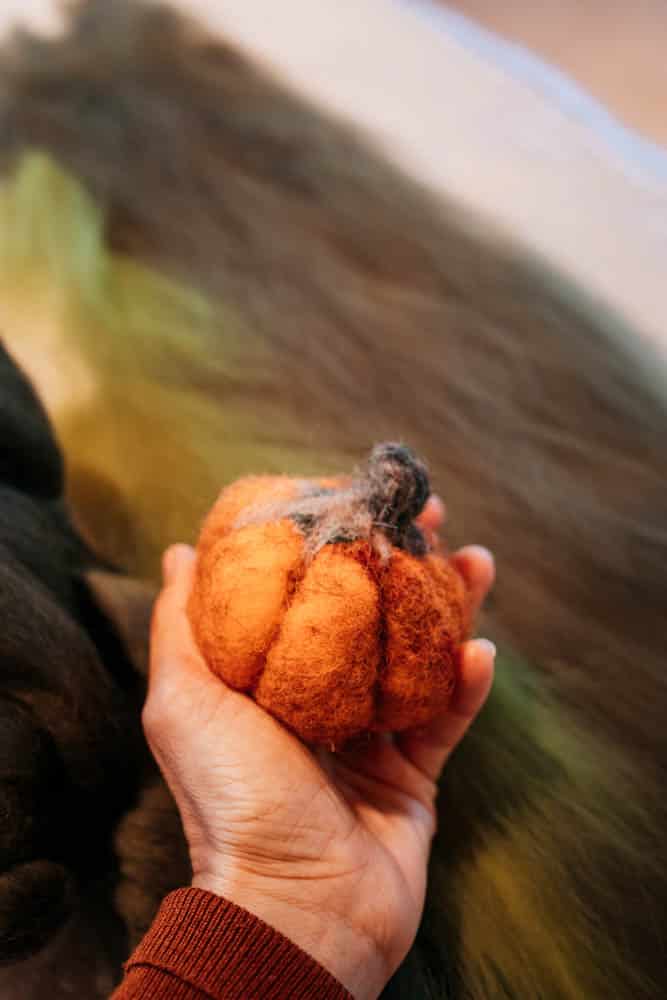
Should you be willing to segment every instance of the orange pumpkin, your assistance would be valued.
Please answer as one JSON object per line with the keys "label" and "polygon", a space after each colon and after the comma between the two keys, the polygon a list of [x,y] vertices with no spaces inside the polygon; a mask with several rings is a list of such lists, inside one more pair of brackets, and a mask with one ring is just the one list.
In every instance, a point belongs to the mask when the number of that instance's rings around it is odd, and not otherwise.
{"label": "orange pumpkin", "polygon": [[404,445],[386,444],[374,448],[363,477],[340,480],[299,480],[286,477],[248,477],[224,489],[205,522],[198,543],[195,579],[188,610],[195,639],[210,668],[230,686],[246,693],[308,743],[340,747],[352,737],[371,731],[397,731],[425,723],[447,708],[455,685],[458,649],[467,632],[467,596],[463,578],[443,554],[429,550],[424,536],[414,522],[430,495],[425,466]]}

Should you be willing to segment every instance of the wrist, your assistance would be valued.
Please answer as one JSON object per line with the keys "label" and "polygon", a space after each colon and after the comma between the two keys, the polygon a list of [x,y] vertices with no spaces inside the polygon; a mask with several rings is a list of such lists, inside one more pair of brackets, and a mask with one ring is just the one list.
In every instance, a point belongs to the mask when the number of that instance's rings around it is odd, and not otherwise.
{"label": "wrist", "polygon": [[258,917],[308,954],[329,972],[358,1000],[376,1000],[389,978],[391,972],[379,948],[351,919],[339,894],[325,900],[313,888],[312,883],[264,878],[257,879],[227,872],[196,872],[191,886],[209,891],[224,898]]}

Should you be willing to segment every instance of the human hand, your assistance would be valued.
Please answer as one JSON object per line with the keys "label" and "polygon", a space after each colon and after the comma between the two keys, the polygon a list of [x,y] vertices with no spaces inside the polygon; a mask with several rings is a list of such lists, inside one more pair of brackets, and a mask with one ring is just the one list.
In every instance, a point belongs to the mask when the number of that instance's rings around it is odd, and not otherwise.
{"label": "human hand", "polygon": [[[420,920],[425,895],[427,862],[435,826],[436,782],[442,767],[484,702],[492,682],[494,650],[486,640],[471,640],[462,647],[457,690],[449,712],[428,726],[390,738],[379,737],[343,753],[310,750],[246,696],[232,690],[210,672],[192,640],[186,609],[194,570],[194,550],[177,545],[166,553],[164,564],[165,586],[156,605],[153,621],[149,691],[143,718],[148,741],[179,807],[190,851],[194,886],[210,890],[252,912],[293,941],[325,967],[358,999],[376,997],[410,949]],[[453,556],[469,584],[474,614],[493,581],[493,560],[486,550],[470,546]],[[435,499],[425,509],[419,522],[427,532],[436,531],[443,514]]]}

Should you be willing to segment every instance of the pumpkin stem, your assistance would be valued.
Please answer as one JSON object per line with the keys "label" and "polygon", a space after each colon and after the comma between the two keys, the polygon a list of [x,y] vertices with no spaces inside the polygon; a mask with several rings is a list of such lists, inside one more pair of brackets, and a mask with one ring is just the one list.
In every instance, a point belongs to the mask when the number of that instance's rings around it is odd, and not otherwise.
{"label": "pumpkin stem", "polygon": [[368,484],[368,508],[377,525],[385,529],[393,529],[401,534],[408,530],[425,505],[430,495],[430,485],[425,465],[408,446],[391,442],[377,445],[373,448],[368,463],[366,477]]}

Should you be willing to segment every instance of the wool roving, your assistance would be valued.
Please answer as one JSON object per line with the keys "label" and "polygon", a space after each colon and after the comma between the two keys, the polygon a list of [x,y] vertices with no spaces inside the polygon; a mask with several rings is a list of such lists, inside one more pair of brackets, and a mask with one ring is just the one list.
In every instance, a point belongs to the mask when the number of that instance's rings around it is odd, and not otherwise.
{"label": "wool roving", "polygon": [[390,443],[374,447],[363,474],[355,478],[306,480],[270,476],[242,478],[222,492],[204,524],[198,544],[195,578],[188,611],[195,638],[211,670],[233,688],[245,692],[308,743],[340,747],[355,736],[374,731],[398,731],[425,723],[447,708],[455,687],[458,649],[467,632],[467,593],[463,578],[441,550],[433,548],[415,522],[431,493],[425,466],[405,445]]}

